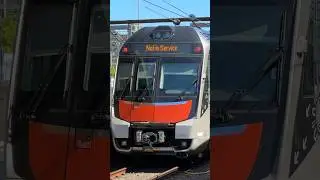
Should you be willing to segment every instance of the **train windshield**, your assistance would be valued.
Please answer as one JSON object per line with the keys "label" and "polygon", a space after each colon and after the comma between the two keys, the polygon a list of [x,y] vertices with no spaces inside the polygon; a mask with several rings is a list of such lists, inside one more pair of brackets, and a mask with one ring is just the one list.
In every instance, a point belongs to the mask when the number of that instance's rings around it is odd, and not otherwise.
{"label": "train windshield", "polygon": [[162,92],[162,95],[171,95],[178,94],[193,95],[197,92],[197,88],[196,83],[198,79],[198,69],[199,67],[197,63],[163,63],[161,67],[160,80],[160,92]]}
{"label": "train windshield", "polygon": [[[47,90],[47,96],[43,98],[47,100],[42,105],[42,107],[59,108],[64,105],[62,99],[64,92],[64,86],[66,75],[66,61],[67,57],[62,55],[65,54],[68,41],[73,5],[66,6],[65,4],[58,4],[53,7],[43,4],[32,6],[33,11],[30,12],[27,25],[28,29],[27,38],[29,41],[23,39],[23,46],[20,60],[19,60],[21,71],[20,75],[17,78],[19,94],[17,105],[22,108],[26,108],[29,107],[31,102],[34,97],[39,95],[38,89],[41,84],[50,84]],[[55,74],[53,80],[49,83],[50,76]],[[46,42],[42,40],[46,38]],[[58,66],[59,62],[63,62]],[[57,70],[54,70],[57,65]]]}
{"label": "train windshield", "polygon": [[130,90],[131,83],[132,79],[131,76],[133,68],[133,63],[127,62],[122,62],[124,63],[119,63],[117,80],[115,91],[119,93],[119,92],[123,91],[122,94],[124,95],[128,95],[128,93]]}
{"label": "train windshield", "polygon": [[[23,40],[19,62],[19,72],[17,78],[17,87],[19,95],[16,103],[18,107],[27,111],[36,110],[39,118],[50,123],[60,122],[59,118],[53,116],[50,114],[65,111],[66,105],[66,98],[72,94],[66,92],[70,90],[70,63],[66,63],[71,55],[69,49],[69,39],[72,21],[73,5],[57,4],[54,6],[43,4],[37,4],[31,8],[35,10],[29,12],[26,25],[28,30]],[[93,16],[91,21],[92,25],[90,35],[87,59],[91,60],[85,65],[88,69],[87,77],[87,81],[84,82],[87,86],[81,100],[77,101],[79,109],[89,110],[93,111],[97,109],[105,94],[105,70],[109,63],[105,60],[109,58],[108,44],[105,40],[109,35],[108,28],[102,28],[106,25],[102,18],[106,10],[102,8],[94,11]],[[75,77],[80,79],[76,82],[80,82],[83,75],[80,73]],[[39,87],[45,87],[42,85],[47,85],[48,87],[39,91]],[[99,41],[96,39],[103,39],[104,45]],[[78,67],[74,69],[81,69],[84,67]],[[65,124],[67,121],[61,120]]]}
{"label": "train windshield", "polygon": [[105,76],[110,73],[108,71],[106,74],[105,70],[108,69],[109,63],[106,59],[110,58],[109,57],[109,43],[106,43],[106,40],[109,39],[109,29],[106,25],[105,19],[106,10],[104,7],[96,6],[93,10],[94,12],[91,18],[91,26],[89,38],[88,43],[85,75],[84,88],[87,91],[94,92],[98,92],[105,88],[106,83]]}
{"label": "train windshield", "polygon": [[[275,5],[264,6],[216,6],[214,9],[215,17],[212,21],[215,33],[212,36],[213,61],[211,63],[211,100],[218,102],[223,102],[227,101],[236,89],[248,89],[248,84],[254,80],[260,67],[274,54],[279,45],[280,37],[282,12],[281,8]],[[270,102],[276,94],[277,71],[274,67],[264,78],[251,92],[240,100],[241,104],[248,102]]]}
{"label": "train windshield", "polygon": [[[109,94],[105,92],[109,90],[109,63],[108,58],[110,57],[109,48],[109,29],[106,25],[105,19],[107,9],[105,5],[98,4],[92,8],[92,12],[90,24],[90,29],[89,33],[87,50],[85,68],[84,74],[82,79],[83,81],[83,92],[81,100],[78,101],[78,108],[94,111],[96,111],[104,106],[108,106],[109,101],[107,100]],[[79,75],[80,78],[80,72]]]}
{"label": "train windshield", "polygon": [[188,60],[188,58],[180,58],[145,58],[144,59],[138,58],[135,63],[132,61],[125,61],[123,57],[118,60],[123,61],[118,64],[116,85],[115,90],[115,95],[122,98],[126,97],[134,98],[131,100],[138,100],[137,98],[143,96],[146,101],[154,101],[154,97],[174,97],[175,99],[179,96],[183,95],[184,97],[195,96],[198,91],[198,84],[200,68],[200,63],[193,60]]}

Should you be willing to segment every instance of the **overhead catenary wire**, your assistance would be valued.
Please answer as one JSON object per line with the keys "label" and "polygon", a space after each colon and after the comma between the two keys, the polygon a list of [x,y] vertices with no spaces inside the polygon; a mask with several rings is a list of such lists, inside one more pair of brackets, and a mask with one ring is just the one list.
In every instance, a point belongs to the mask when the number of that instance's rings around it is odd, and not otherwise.
{"label": "overhead catenary wire", "polygon": [[175,12],[165,8],[159,5],[158,5],[146,0],[142,0],[145,2],[147,2],[147,3],[159,8],[168,12],[170,12],[174,14],[179,16],[184,17],[184,16]]}
{"label": "overhead catenary wire", "polygon": [[170,19],[175,25],[179,25],[181,21],[178,19],[170,18],[152,9],[148,7],[144,7],[147,9],[152,12],[161,16],[167,19]]}
{"label": "overhead catenary wire", "polygon": [[[177,15],[181,17],[185,17],[186,16],[177,13],[173,11],[167,9],[161,6],[150,2],[146,0],[142,0],[154,6],[164,10],[172,13]],[[197,28],[201,29],[201,27],[200,27],[196,24],[192,18],[188,17]],[[169,5],[171,5],[170,3]]]}
{"label": "overhead catenary wire", "polygon": [[150,8],[146,6],[145,7],[145,8],[152,12],[161,16],[165,18],[172,19],[168,17]]}
{"label": "overhead catenary wire", "polygon": [[[193,17],[189,17],[192,15],[190,14],[189,14],[177,7],[170,3],[165,0],[162,0],[162,1],[172,7],[186,15],[187,17],[191,18]],[[199,21],[200,20],[195,17],[194,19],[195,21]],[[193,20],[192,23],[196,25],[196,24]],[[208,23],[204,23],[204,24],[209,25]]]}
{"label": "overhead catenary wire", "polygon": [[191,15],[189,14],[175,6],[165,0],[161,0],[164,2],[174,8],[181,12],[187,16]]}
{"label": "overhead catenary wire", "polygon": [[[181,21],[180,18],[171,18],[167,17],[164,15],[158,12],[147,7],[146,7],[147,9],[159,15],[164,17],[165,18],[169,19],[170,20],[175,24],[173,25],[180,25]],[[169,10],[162,7],[158,5],[152,3],[148,1],[144,0],[146,2],[152,5],[160,8],[175,14],[181,16],[181,15]]]}

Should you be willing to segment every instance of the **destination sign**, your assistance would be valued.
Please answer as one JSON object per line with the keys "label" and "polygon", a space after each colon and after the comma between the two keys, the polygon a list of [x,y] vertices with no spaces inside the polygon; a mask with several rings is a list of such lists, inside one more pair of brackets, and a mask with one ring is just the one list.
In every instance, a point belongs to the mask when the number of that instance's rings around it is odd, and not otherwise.
{"label": "destination sign", "polygon": [[175,45],[165,45],[151,44],[147,44],[145,47],[145,51],[150,52],[176,52],[178,51],[178,47]]}

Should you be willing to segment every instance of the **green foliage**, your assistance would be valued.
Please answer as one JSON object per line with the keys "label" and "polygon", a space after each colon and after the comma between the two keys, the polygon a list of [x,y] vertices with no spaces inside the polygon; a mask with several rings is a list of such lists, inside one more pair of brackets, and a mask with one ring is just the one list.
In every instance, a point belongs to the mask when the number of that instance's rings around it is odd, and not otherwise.
{"label": "green foliage", "polygon": [[12,53],[14,45],[16,33],[16,25],[17,27],[16,16],[14,15],[10,15],[2,19],[0,19],[0,46],[3,47],[4,51],[7,53]]}
{"label": "green foliage", "polygon": [[116,69],[116,67],[115,66],[111,66],[110,69],[110,75],[111,77],[115,77]]}

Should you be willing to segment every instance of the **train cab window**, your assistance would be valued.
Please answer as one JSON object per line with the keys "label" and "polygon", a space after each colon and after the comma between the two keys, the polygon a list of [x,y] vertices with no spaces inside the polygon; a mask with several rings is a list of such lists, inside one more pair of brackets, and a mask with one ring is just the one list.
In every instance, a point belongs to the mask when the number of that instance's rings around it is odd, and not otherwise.
{"label": "train cab window", "polygon": [[84,91],[97,92],[105,91],[106,86],[109,86],[109,60],[110,56],[109,47],[109,30],[105,20],[106,10],[107,9],[103,6],[98,5],[93,7],[93,11],[90,24],[90,30],[88,42],[86,62],[84,81],[83,86]]}
{"label": "train cab window", "polygon": [[[64,106],[63,96],[64,94],[64,86],[66,74],[66,56],[63,57],[59,54],[54,54],[52,55],[42,55],[36,56],[26,57],[22,71],[21,81],[19,87],[20,91],[19,95],[19,106],[25,107],[30,106],[31,100],[35,96],[41,95],[38,90],[41,85],[47,84],[49,86],[46,90],[46,95],[41,102],[42,104],[42,108],[60,108]],[[61,58],[65,58],[57,69],[55,68],[60,60],[61,62]]]}
{"label": "train cab window", "polygon": [[29,25],[28,30],[29,48],[31,52],[37,54],[41,54],[50,52],[57,52],[68,43],[70,26],[72,18],[73,7],[71,2],[69,6],[64,3],[47,4],[43,3],[44,4],[40,3],[33,6],[30,10],[28,24]]}
{"label": "train cab window", "polygon": [[[53,107],[56,103],[57,107],[61,105],[64,92],[64,86],[66,71],[66,56],[63,57],[63,51],[68,43],[70,27],[72,16],[73,6],[64,4],[63,3],[47,4],[38,3],[31,5],[26,24],[27,32],[25,36],[23,36],[22,43],[19,63],[21,72],[17,79],[19,91],[20,89],[19,97],[16,104],[21,107],[27,107],[29,104],[31,99],[37,92],[41,84],[50,84],[46,91],[51,95],[47,95],[44,99],[48,106]],[[58,68],[52,81],[50,83],[49,77],[54,73],[54,69],[62,57],[64,59]]]}
{"label": "train cab window", "polygon": [[96,6],[94,9],[94,11],[92,19],[91,18],[92,30],[91,43],[91,48],[97,49],[98,48],[102,50],[107,49],[109,48],[110,44],[108,40],[110,36],[109,26],[105,23],[108,18],[106,18],[107,11],[106,13],[106,7]]}
{"label": "train cab window", "polygon": [[155,63],[140,63],[138,67],[137,77],[136,86],[136,91],[145,90],[149,90],[149,91],[154,89],[154,80],[156,65]]}
{"label": "train cab window", "polygon": [[309,54],[313,53],[312,54],[312,60],[314,65],[313,72],[314,70],[313,76],[314,74],[314,90],[317,92],[314,94],[318,94],[320,91],[320,50],[319,52],[320,46],[320,25],[319,20],[320,20],[319,16],[320,8],[319,9],[320,5],[317,0],[313,0],[312,5],[312,11],[311,15],[312,21],[312,40],[310,44],[312,44],[312,46],[310,48],[312,47],[312,52],[308,53]]}
{"label": "train cab window", "polygon": [[119,65],[117,71],[117,79],[116,88],[115,90],[119,92],[120,91],[125,91],[124,95],[125,94],[127,94],[131,89],[132,77],[131,79],[133,67],[133,63],[119,63]]}
{"label": "train cab window", "polygon": [[161,67],[160,84],[160,92],[162,92],[162,94],[179,94],[183,93],[186,95],[195,95],[197,91],[198,77],[199,65],[196,63],[163,63]]}
{"label": "train cab window", "polygon": [[[40,56],[30,57],[28,61],[26,61],[26,65],[24,66],[22,80],[21,89],[24,91],[35,91],[39,88],[39,84],[44,83],[49,75],[51,75],[47,73],[53,71],[55,66],[59,60],[59,55],[43,55],[45,56]],[[60,80],[58,81],[54,81],[54,86],[47,91],[63,91],[64,86],[65,72],[65,68],[59,68],[59,71],[55,74],[57,74],[56,77]],[[65,63],[61,63],[63,64],[61,65],[65,67]]]}
{"label": "train cab window", "polygon": [[314,59],[314,37],[315,39],[314,33],[315,27],[316,27],[313,13],[311,13],[307,37],[308,39],[308,53],[306,54],[303,66],[303,77],[302,75],[303,81],[302,80],[303,86],[303,95],[306,96],[310,96],[314,95],[314,86],[315,78],[314,80],[315,63],[313,59]]}
{"label": "train cab window", "polygon": [[[305,62],[303,66],[303,77],[302,75],[303,81],[303,95],[307,96],[312,95],[314,95],[314,64],[312,60],[312,55],[306,57]],[[309,51],[311,50],[310,48]]]}
{"label": "train cab window", "polygon": [[[211,100],[216,102],[216,105],[220,104],[222,105],[229,100],[232,94],[239,89],[249,89],[251,84],[256,81],[257,73],[279,45],[281,28],[281,22],[283,10],[275,3],[271,5],[249,6],[251,5],[233,6],[215,6],[213,11],[216,18],[212,21],[215,33],[211,36],[211,46],[214,52],[211,67]],[[259,102],[259,105],[266,104],[273,100],[277,92],[277,78],[274,77],[275,71],[270,71],[258,84],[251,92],[239,100],[238,108],[243,108],[250,104]],[[259,4],[260,0],[255,2]],[[241,106],[240,104],[246,105]]]}

